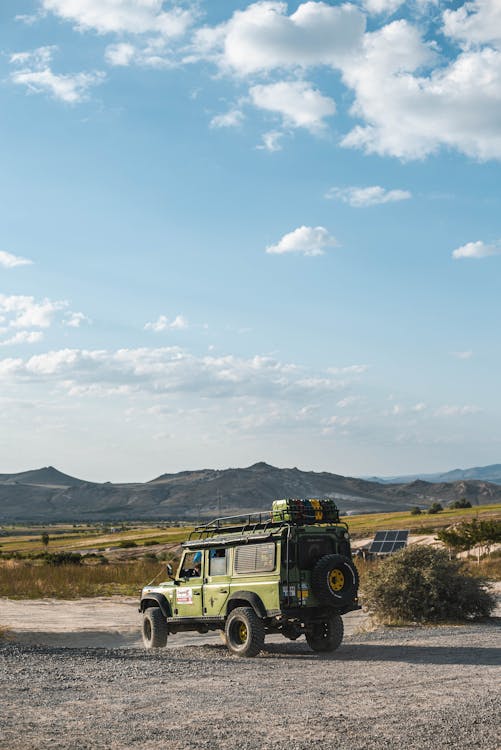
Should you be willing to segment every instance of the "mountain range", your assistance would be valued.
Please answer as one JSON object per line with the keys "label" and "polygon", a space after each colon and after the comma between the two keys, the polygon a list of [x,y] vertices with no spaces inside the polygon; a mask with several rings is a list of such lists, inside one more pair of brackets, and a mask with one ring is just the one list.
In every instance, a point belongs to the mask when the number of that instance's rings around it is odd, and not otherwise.
{"label": "mountain range", "polygon": [[464,469],[455,469],[442,473],[417,474],[388,477],[366,477],[371,481],[388,484],[395,484],[408,483],[417,480],[422,480],[434,483],[463,481],[464,480],[477,480],[501,485],[501,464],[493,464],[487,466]]}
{"label": "mountain range", "polygon": [[274,499],[285,497],[332,497],[344,513],[389,512],[408,509],[417,505],[424,508],[436,500],[445,504],[464,497],[476,504],[501,502],[501,486],[487,481],[461,478],[456,481],[431,482],[418,479],[408,482],[393,483],[349,477],[331,473],[302,471],[296,468],[277,468],[262,461],[246,468],[210,469],[164,474],[148,482],[123,484],[89,482],[69,476],[51,466],[15,474],[0,474],[0,522],[17,521],[50,522],[60,521],[139,520],[163,521],[203,519],[268,509]]}

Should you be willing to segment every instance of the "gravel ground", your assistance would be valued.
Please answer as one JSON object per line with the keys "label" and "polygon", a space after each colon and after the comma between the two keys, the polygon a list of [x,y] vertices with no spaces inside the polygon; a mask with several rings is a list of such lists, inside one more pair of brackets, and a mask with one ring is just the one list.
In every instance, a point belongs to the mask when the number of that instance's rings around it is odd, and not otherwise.
{"label": "gravel ground", "polygon": [[185,645],[147,652],[140,649],[64,648],[4,642],[0,647],[0,749],[9,750],[42,748],[78,750],[154,749],[183,750],[217,750],[224,746],[247,750],[306,750],[316,746],[322,750],[424,750],[465,749],[500,750],[501,621],[495,619],[487,623],[454,627],[385,629],[348,636],[339,651],[327,656],[311,653],[304,642],[271,642],[256,659],[239,659],[230,655],[221,643]]}

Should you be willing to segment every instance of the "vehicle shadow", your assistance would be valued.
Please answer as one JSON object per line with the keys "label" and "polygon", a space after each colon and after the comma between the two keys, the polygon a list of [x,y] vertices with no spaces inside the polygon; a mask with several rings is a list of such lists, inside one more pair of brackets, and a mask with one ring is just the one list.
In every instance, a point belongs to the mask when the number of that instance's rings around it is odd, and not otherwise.
{"label": "vehicle shadow", "polygon": [[397,662],[413,664],[464,665],[501,666],[501,648],[485,647],[414,645],[400,644],[361,644],[345,645],[335,652],[326,654],[312,652],[304,642],[295,644],[267,644],[261,655],[270,658],[291,658],[343,662]]}

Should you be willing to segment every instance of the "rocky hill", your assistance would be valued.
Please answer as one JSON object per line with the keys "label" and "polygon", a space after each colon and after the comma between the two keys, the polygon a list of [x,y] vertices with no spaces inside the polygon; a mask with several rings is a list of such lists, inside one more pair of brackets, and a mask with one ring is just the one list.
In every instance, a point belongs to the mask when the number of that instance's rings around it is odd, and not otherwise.
{"label": "rocky hill", "polygon": [[435,501],[448,502],[465,497],[475,504],[501,502],[501,486],[485,482],[464,480],[450,483],[432,483],[419,480],[404,484],[385,484],[324,472],[305,472],[296,468],[280,469],[261,462],[246,468],[188,471],[172,474],[164,474],[149,482],[127,484],[93,483],[73,478],[51,467],[15,474],[0,474],[0,522],[15,521],[33,521],[150,520],[201,519],[269,508],[273,499],[284,497],[333,497],[343,512],[379,512],[403,510],[419,505],[425,507]]}

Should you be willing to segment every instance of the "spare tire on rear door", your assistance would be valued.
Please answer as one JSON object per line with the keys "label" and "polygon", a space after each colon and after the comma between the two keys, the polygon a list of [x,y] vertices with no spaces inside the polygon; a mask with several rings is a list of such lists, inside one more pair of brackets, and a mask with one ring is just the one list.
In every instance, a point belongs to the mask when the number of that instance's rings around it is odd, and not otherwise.
{"label": "spare tire on rear door", "polygon": [[321,603],[333,606],[343,606],[353,601],[357,594],[359,579],[358,572],[354,564],[350,559],[337,554],[330,554],[322,557],[315,566],[312,572],[311,582],[313,593]]}

